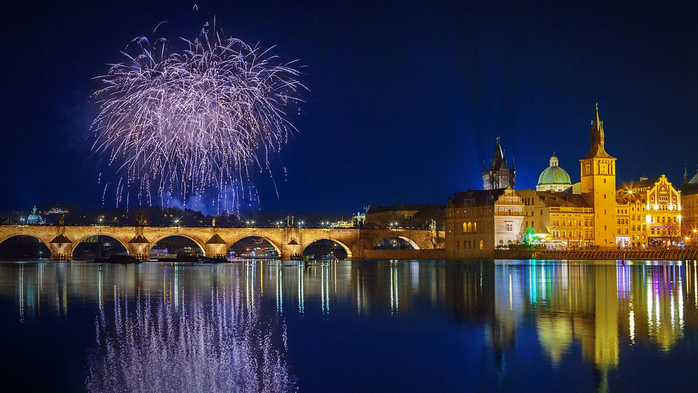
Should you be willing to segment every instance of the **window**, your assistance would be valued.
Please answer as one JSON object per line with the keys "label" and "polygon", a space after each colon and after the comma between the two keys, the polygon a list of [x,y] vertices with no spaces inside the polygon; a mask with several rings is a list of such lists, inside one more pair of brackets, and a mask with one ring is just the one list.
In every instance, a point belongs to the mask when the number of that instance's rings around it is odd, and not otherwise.
{"label": "window", "polygon": [[482,250],[484,245],[483,244],[483,240],[480,240],[480,249]]}
{"label": "window", "polygon": [[456,249],[460,249],[460,241],[458,240],[456,244]]}
{"label": "window", "polygon": [[463,233],[467,232],[467,223],[464,222],[463,225]]}

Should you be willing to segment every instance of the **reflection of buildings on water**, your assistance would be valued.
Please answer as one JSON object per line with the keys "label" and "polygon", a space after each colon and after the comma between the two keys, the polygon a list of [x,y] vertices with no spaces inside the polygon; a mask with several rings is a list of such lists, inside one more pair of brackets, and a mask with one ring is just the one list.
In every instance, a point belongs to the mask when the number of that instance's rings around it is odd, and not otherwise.
{"label": "reflection of buildings on water", "polygon": [[487,336],[497,358],[498,367],[504,368],[506,352],[515,348],[517,324],[533,319],[541,348],[555,366],[561,363],[574,346],[579,346],[585,361],[596,365],[599,388],[603,391],[607,386],[607,373],[618,365],[621,343],[631,345],[638,341],[653,342],[660,350],[669,351],[684,337],[686,329],[698,328],[698,269],[692,260],[689,264],[642,265],[630,266],[621,264],[535,263],[528,265],[481,262],[446,265],[446,291],[445,304],[458,322],[488,324]]}
{"label": "reflection of buildings on water", "polygon": [[409,316],[412,308],[445,306],[458,323],[485,324],[487,339],[495,352],[497,365],[504,371],[506,354],[516,346],[517,334],[524,322],[533,323],[542,350],[555,366],[560,364],[575,346],[579,347],[585,361],[596,366],[600,373],[600,384],[604,384],[606,371],[618,366],[620,348],[639,342],[650,342],[660,350],[669,351],[698,325],[698,267],[695,262],[655,265],[648,263],[643,265],[560,263],[537,262],[528,265],[484,262],[457,263],[404,261],[393,262],[349,261],[320,263],[309,266],[280,266],[275,260],[252,263],[201,265],[145,263],[131,266],[79,263],[44,263],[0,264],[0,297],[16,299],[18,319],[23,320],[47,313],[67,316],[71,307],[92,307],[105,310],[112,306],[115,286],[122,297],[132,299],[147,292],[152,296],[161,296],[174,311],[185,310],[192,289],[212,288],[211,295],[201,294],[201,299],[215,305],[217,290],[239,288],[239,302],[249,309],[268,302],[269,309],[281,314],[319,313],[329,318],[339,312],[363,315],[380,314],[401,318]]}

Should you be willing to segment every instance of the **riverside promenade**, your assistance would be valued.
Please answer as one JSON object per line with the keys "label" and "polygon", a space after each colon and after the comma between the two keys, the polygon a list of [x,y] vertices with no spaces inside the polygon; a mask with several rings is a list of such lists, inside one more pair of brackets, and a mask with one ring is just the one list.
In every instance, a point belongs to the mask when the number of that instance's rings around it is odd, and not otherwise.
{"label": "riverside promenade", "polygon": [[495,259],[525,259],[548,260],[694,260],[698,259],[698,247],[691,247],[689,248],[663,248],[635,249],[592,249],[554,250],[541,249],[527,250],[497,250],[495,254]]}

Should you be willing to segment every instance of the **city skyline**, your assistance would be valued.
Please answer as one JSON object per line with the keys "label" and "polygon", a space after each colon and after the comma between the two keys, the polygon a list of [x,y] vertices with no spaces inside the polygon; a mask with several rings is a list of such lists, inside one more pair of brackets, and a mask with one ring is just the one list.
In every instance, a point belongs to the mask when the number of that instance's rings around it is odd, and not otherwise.
{"label": "city skyline", "polygon": [[[588,122],[593,117],[595,101],[605,121],[608,150],[619,159],[618,184],[664,173],[675,186],[680,186],[685,165],[691,178],[696,168],[691,149],[696,137],[691,131],[691,110],[697,101],[693,71],[698,60],[696,45],[689,39],[697,29],[692,23],[693,6],[677,5],[660,11],[643,5],[610,5],[599,2],[540,7],[506,4],[426,5],[415,2],[348,5],[255,3],[233,5],[206,3],[177,2],[149,7],[83,4],[38,7],[32,4],[13,4],[3,18],[4,47],[11,53],[1,64],[5,75],[12,75],[6,86],[0,113],[6,121],[0,132],[5,145],[0,180],[5,187],[0,206],[3,211],[59,202],[100,206],[103,188],[89,151],[88,130],[96,111],[89,96],[97,84],[92,78],[107,71],[107,64],[122,60],[119,51],[135,36],[148,35],[163,20],[163,35],[194,36],[205,22],[215,20],[229,34],[277,51],[286,60],[299,59],[303,74],[300,79],[308,88],[300,114],[289,116],[299,130],[273,164],[279,199],[266,175],[256,176],[262,210],[356,211],[369,204],[442,204],[455,191],[480,188],[482,162],[490,159],[498,136],[510,166],[516,159],[517,189],[532,188],[554,152],[575,183],[579,180],[577,166],[587,147]],[[107,195],[105,206],[114,206]]]}

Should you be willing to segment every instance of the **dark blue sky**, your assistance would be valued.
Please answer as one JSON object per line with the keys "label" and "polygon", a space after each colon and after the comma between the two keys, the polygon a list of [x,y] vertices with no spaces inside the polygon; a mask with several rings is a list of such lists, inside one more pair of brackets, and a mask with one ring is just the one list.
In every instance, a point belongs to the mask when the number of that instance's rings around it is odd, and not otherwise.
{"label": "dark blue sky", "polygon": [[47,5],[39,1],[17,1],[3,7],[1,28],[4,52],[0,59],[3,82],[1,101],[0,211],[61,203],[77,203],[95,208],[101,204],[103,186],[97,183],[95,161],[90,159],[88,129],[96,109],[89,95],[100,85],[91,78],[107,71],[106,63],[123,61],[119,52],[134,36],[149,35],[160,21],[170,21],[157,32],[169,38],[195,37],[204,22],[214,20],[228,34],[265,47],[276,45],[274,52],[287,60],[299,59],[304,66],[301,79],[308,88],[301,114],[290,118],[299,130],[277,161],[275,169],[279,200],[263,175],[259,179],[263,209],[351,213],[368,204],[442,204],[455,191],[481,187],[482,161],[491,159],[496,136],[500,136],[509,162],[516,158],[518,189],[533,187],[554,150],[574,182],[579,181],[579,160],[589,149],[588,131],[597,98],[605,127],[607,152],[617,157],[618,183],[646,176],[665,174],[678,186],[686,162],[692,177],[698,163],[694,114],[698,105],[698,30],[696,5],[655,2],[444,2],[404,1],[388,2],[254,1],[74,2],[70,5]]}

